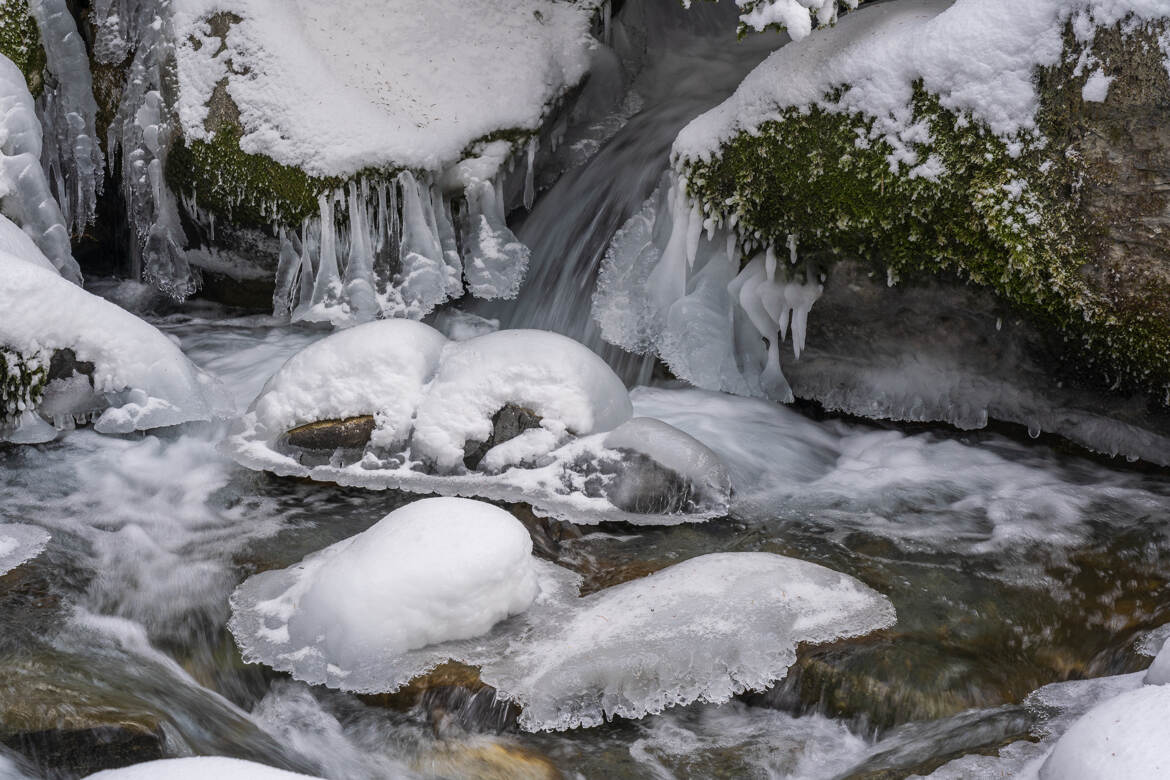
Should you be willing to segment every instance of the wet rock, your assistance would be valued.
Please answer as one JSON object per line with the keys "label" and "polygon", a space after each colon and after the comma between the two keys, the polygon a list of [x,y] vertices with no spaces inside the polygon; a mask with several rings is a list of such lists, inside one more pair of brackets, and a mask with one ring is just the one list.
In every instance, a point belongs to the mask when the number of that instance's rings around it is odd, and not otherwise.
{"label": "wet rock", "polygon": [[48,378],[49,382],[59,379],[70,379],[75,373],[83,376],[92,377],[96,366],[91,362],[78,360],[75,352],[71,349],[67,348],[55,351],[51,357]]}
{"label": "wet rock", "polygon": [[495,689],[483,683],[477,668],[450,660],[412,681],[393,693],[359,695],[359,699],[368,704],[403,711],[416,709],[425,714],[437,736],[460,731],[470,733],[503,731],[514,723],[519,713],[519,707],[512,703],[497,699]]}
{"label": "wet rock", "polygon": [[363,449],[368,442],[375,427],[375,421],[373,415],[363,415],[337,420],[325,420],[309,423],[292,429],[285,434],[284,443],[290,446],[308,450],[331,451],[338,449]]}
{"label": "wet rock", "polygon": [[619,509],[632,513],[649,514],[672,514],[684,512],[696,504],[696,490],[691,482],[676,472],[663,466],[646,455],[625,450],[623,459],[607,468],[613,476],[603,488],[606,498]]}
{"label": "wet rock", "polygon": [[469,470],[475,470],[487,452],[496,446],[516,437],[528,429],[540,428],[541,418],[531,409],[508,403],[492,417],[492,433],[485,442],[469,442],[465,445],[464,464]]}
{"label": "wet rock", "polygon": [[479,780],[559,780],[564,776],[549,759],[530,750],[500,742],[484,741],[441,743],[432,751],[420,756],[415,763],[415,769],[427,775],[448,778],[475,778]]}
{"label": "wet rock", "polygon": [[525,525],[532,537],[535,553],[555,562],[559,559],[564,543],[570,540],[581,538],[583,534],[579,526],[569,522],[536,515],[530,505],[520,503],[507,506],[508,511]]}
{"label": "wet rock", "polygon": [[2,739],[3,744],[32,761],[39,767],[63,770],[85,776],[102,770],[118,768],[162,758],[164,754],[164,736],[160,729],[145,731],[122,725],[74,729],[54,729],[16,734]]}

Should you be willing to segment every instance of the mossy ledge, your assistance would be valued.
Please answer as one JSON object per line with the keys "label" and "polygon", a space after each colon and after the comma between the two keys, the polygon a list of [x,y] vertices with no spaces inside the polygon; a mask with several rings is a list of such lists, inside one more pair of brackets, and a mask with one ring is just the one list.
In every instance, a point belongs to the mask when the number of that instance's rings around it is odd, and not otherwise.
{"label": "mossy ledge", "polygon": [[40,402],[48,376],[48,360],[41,354],[25,355],[8,347],[0,346],[0,424],[13,420],[24,411],[35,407]]}
{"label": "mossy ledge", "polygon": [[30,92],[35,98],[40,95],[44,87],[44,72],[47,62],[38,27],[29,10],[26,0],[0,0],[0,53],[12,61],[23,73]]}
{"label": "mossy ledge", "polygon": [[[820,105],[788,108],[755,130],[734,135],[710,160],[676,159],[689,193],[717,223],[733,225],[746,257],[766,246],[784,246],[790,234],[798,237],[801,257],[825,271],[837,257],[857,257],[898,280],[949,272],[987,288],[1063,338],[1083,370],[1075,372],[1117,388],[1146,390],[1161,404],[1170,404],[1170,232],[1156,229],[1170,212],[1170,197],[1156,184],[1170,166],[1170,135],[1151,119],[1170,108],[1170,80],[1158,39],[1170,29],[1170,22],[1140,23],[1130,19],[1099,31],[1087,49],[1116,80],[1104,104],[1085,104],[1081,91],[1091,69],[1075,68],[1085,49],[1067,29],[1062,62],[1037,73],[1041,99],[1037,133],[1001,139],[971,117],[950,111],[918,83],[912,101],[913,119],[930,125],[930,141],[916,145],[920,163],[934,156],[944,171],[934,180],[904,166],[893,172],[886,157],[894,150],[882,140],[869,140],[872,117],[835,110],[842,92],[828,93]],[[1136,164],[1117,163],[1116,143],[1133,147]],[[1117,234],[1152,224],[1154,228],[1119,244]],[[1149,247],[1140,263],[1133,261],[1140,246]],[[1127,192],[1115,184],[1137,180]]]}

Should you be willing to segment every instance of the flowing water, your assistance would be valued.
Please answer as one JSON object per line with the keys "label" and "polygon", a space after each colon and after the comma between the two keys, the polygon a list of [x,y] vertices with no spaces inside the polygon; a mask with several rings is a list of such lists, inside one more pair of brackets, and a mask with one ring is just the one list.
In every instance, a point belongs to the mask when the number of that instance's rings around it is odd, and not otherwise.
{"label": "flowing water", "polygon": [[[290,565],[311,552],[361,531],[413,497],[280,479],[240,468],[216,450],[224,430],[211,424],[116,438],[81,429],[45,446],[0,449],[0,521],[37,524],[54,535],[45,553],[0,580],[0,775],[73,777],[103,765],[166,755],[212,754],[241,757],[329,778],[582,776],[587,777],[898,777],[931,770],[949,758],[1027,738],[1037,715],[1019,704],[1030,691],[1055,681],[1135,671],[1149,662],[1136,648],[1148,632],[1170,622],[1170,480],[1164,472],[1119,467],[1047,445],[994,434],[883,426],[811,416],[773,404],[669,386],[635,390],[636,411],[660,417],[706,442],[729,463],[737,491],[733,516],[699,525],[658,528],[537,526],[539,553],[581,573],[590,592],[707,552],[763,550],[798,557],[850,574],[888,596],[899,612],[896,627],[855,641],[802,650],[789,676],[771,689],[719,706],[700,704],[637,720],[563,733],[525,734],[514,726],[514,713],[460,669],[394,696],[355,696],[314,688],[242,661],[226,627],[230,591],[255,572]],[[660,33],[642,74],[592,161],[567,173],[539,202],[520,230],[535,252],[527,289],[518,302],[491,312],[506,325],[557,329],[602,349],[587,312],[593,280],[608,237],[644,199],[665,166],[670,141],[684,121],[727,94],[764,52],[683,31]],[[242,410],[287,357],[326,333],[197,303],[145,311],[195,362],[224,380]],[[628,378],[648,378],[645,365],[606,351]],[[101,290],[121,301],[140,300],[137,286],[125,284]]]}

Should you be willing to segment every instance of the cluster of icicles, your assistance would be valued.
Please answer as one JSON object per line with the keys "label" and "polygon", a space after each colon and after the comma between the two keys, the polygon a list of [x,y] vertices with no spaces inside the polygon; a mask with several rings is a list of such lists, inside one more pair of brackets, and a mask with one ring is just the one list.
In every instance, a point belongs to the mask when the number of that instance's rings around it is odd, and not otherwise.
{"label": "cluster of icicles", "polygon": [[[280,229],[280,252],[274,296],[274,313],[300,321],[327,321],[339,327],[391,316],[421,319],[441,303],[460,297],[465,290],[480,298],[510,298],[516,295],[528,265],[529,251],[506,226],[501,178],[491,181],[472,179],[465,187],[463,201],[456,206],[438,185],[405,171],[389,182],[351,181],[346,189],[319,196],[319,213],[304,222],[299,232]],[[531,167],[536,144],[530,144],[525,201],[531,203]]]}
{"label": "cluster of icicles", "polygon": [[603,263],[594,300],[594,313],[606,341],[637,353],[656,353],[677,376],[706,389],[792,401],[792,391],[781,370],[781,345],[791,331],[793,352],[797,359],[804,352],[810,310],[823,291],[823,277],[798,259],[796,235],[787,236],[788,263],[779,262],[774,246],[765,246],[741,267],[743,238],[716,213],[704,213],[704,207],[688,195],[685,179],[669,172],[645,204],[614,236]]}

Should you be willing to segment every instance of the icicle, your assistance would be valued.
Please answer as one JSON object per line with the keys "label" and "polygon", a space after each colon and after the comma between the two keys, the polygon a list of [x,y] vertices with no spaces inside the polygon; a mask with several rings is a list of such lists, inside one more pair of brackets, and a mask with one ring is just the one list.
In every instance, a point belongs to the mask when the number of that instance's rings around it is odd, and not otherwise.
{"label": "icicle", "polygon": [[472,180],[464,190],[467,204],[466,223],[463,233],[464,241],[464,259],[463,266],[468,288],[477,297],[488,299],[513,297],[517,294],[529,261],[530,251],[508,228],[503,214],[502,193],[490,181]]}
{"label": "icicle", "polygon": [[790,264],[794,265],[798,262],[797,245],[797,238],[796,234],[789,234],[787,237],[787,246],[789,250],[790,260]]}
{"label": "icicle", "polygon": [[423,191],[421,185],[409,171],[405,171],[397,178],[403,197],[402,213],[402,232],[400,274],[397,286],[405,302],[417,310],[417,316],[421,317],[447,298],[446,266],[435,214],[428,191]]}
{"label": "icicle", "polygon": [[769,244],[766,251],[765,264],[767,278],[770,282],[775,280],[777,264],[777,259],[773,245]]}
{"label": "icicle", "polygon": [[674,302],[684,296],[686,291],[688,226],[690,213],[685,192],[685,182],[681,179],[673,183],[668,197],[671,201],[671,231],[661,258],[650,274],[647,280],[647,288],[653,296],[659,311],[665,313]]}
{"label": "icicle", "polygon": [[320,234],[319,259],[311,303],[314,308],[326,306],[338,296],[339,274],[336,255],[336,237],[332,194],[323,194],[318,197],[320,218]]}
{"label": "icicle", "polygon": [[602,5],[602,27],[603,35],[602,40],[607,46],[612,44],[611,24],[612,22],[612,8],[610,0],[605,0]]}
{"label": "icicle", "polygon": [[278,316],[288,315],[293,305],[292,296],[293,284],[300,266],[300,257],[282,226],[279,230],[279,257],[273,296],[273,315]]}
{"label": "icicle", "polygon": [[[694,202],[687,221],[686,242],[686,252],[687,268],[693,268],[703,228],[702,214],[698,202]],[[685,192],[683,196],[686,199]]]}
{"label": "icicle", "polygon": [[438,187],[432,187],[430,195],[434,214],[436,219],[437,230],[446,270],[446,291],[449,298],[454,299],[463,295],[463,268],[458,249],[458,245],[453,221],[449,210],[449,206]]}
{"label": "icicle", "polygon": [[311,248],[314,238],[311,232],[313,228],[311,219],[306,218],[302,224],[302,237],[298,276],[298,300],[290,318],[294,321],[302,319],[312,304],[314,281],[314,273]]}
{"label": "icicle", "polygon": [[534,136],[529,142],[527,149],[527,163],[524,186],[523,203],[526,210],[531,211],[534,200],[534,166],[537,149],[537,138]]}
{"label": "icicle", "polygon": [[793,348],[795,356],[798,360],[805,347],[808,317],[813,305],[823,292],[823,285],[815,282],[810,282],[802,285],[791,282],[785,285],[785,296],[791,309]]}
{"label": "icicle", "polygon": [[368,197],[368,189],[364,188],[360,194],[357,182],[351,181],[349,185],[348,207],[349,219],[348,257],[344,280],[345,295],[354,321],[363,322],[375,319],[379,309],[375,293],[373,270],[373,257],[365,203]]}

